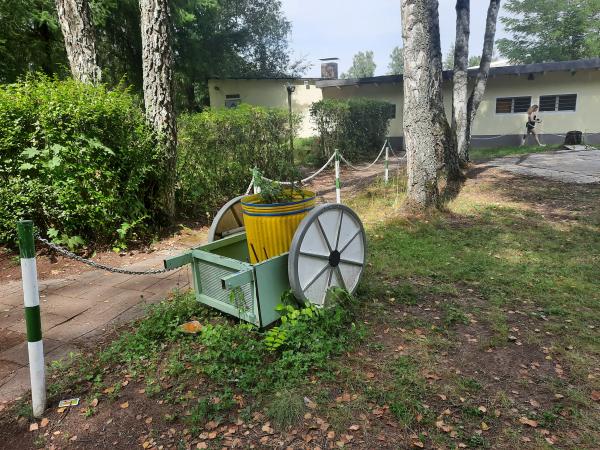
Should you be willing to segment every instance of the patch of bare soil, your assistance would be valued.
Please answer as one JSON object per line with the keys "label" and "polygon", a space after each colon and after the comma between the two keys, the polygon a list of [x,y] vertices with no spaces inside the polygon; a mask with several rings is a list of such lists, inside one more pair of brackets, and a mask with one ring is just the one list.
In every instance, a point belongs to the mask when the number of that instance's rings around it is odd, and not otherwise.
{"label": "patch of bare soil", "polygon": [[550,220],[563,221],[576,221],[586,217],[596,223],[600,223],[600,183],[588,184],[566,183],[559,181],[529,176],[519,175],[482,165],[473,165],[467,174],[468,180],[465,189],[461,192],[461,196],[469,195],[474,192],[482,200],[493,202],[512,202],[522,207],[524,206],[542,215]]}

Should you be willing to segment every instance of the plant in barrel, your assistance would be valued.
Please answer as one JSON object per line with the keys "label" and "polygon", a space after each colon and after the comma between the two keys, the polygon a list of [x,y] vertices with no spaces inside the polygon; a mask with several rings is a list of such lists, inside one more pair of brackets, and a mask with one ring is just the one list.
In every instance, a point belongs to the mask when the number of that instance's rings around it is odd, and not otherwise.
{"label": "plant in barrel", "polygon": [[313,209],[316,203],[316,194],[311,191],[302,189],[297,182],[291,182],[288,186],[264,178],[257,170],[254,181],[256,186],[260,188],[260,192],[243,198],[241,202],[246,231],[250,262],[255,263],[277,256],[288,251],[294,234],[299,224],[309,211]]}

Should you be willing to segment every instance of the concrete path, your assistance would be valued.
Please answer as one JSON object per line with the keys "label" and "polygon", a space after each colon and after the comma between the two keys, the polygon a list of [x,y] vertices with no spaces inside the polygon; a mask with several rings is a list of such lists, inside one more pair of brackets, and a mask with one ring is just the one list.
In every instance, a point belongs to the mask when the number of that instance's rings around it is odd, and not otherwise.
{"label": "concrete path", "polygon": [[483,164],[523,175],[544,177],[570,183],[595,183],[600,182],[600,150],[562,150],[511,157],[498,158]]}
{"label": "concrete path", "polygon": [[[40,281],[40,304],[45,355],[47,363],[63,358],[72,352],[77,352],[94,344],[94,339],[120,324],[141,317],[147,305],[158,302],[174,289],[186,289],[190,282],[189,269],[184,268],[158,275],[133,276],[96,270],[64,278]],[[21,281],[12,281],[0,285],[0,402],[12,401],[29,390],[29,371]],[[137,270],[151,268],[161,268],[163,257],[179,252],[158,252],[152,258],[128,267]]]}

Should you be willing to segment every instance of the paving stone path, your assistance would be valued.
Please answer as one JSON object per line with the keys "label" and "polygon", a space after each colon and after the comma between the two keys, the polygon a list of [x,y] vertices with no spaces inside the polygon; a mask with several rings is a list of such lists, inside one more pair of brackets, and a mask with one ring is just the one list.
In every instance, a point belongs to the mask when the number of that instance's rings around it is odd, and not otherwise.
{"label": "paving stone path", "polygon": [[[58,279],[43,280],[39,282],[41,319],[45,354],[47,363],[64,358],[69,354],[92,346],[96,338],[122,323],[138,318],[143,314],[146,305],[158,302],[174,289],[187,289],[190,279],[189,270],[185,267],[165,274],[136,276],[119,274],[96,270]],[[0,402],[10,401],[25,393],[30,387],[21,280],[0,284]],[[162,267],[163,258],[177,252],[158,252],[149,259],[127,267],[136,270]]]}
{"label": "paving stone path", "polygon": [[498,158],[485,163],[485,165],[524,175],[549,178],[569,183],[600,183],[600,150],[592,150],[562,150],[540,153],[511,157]]}

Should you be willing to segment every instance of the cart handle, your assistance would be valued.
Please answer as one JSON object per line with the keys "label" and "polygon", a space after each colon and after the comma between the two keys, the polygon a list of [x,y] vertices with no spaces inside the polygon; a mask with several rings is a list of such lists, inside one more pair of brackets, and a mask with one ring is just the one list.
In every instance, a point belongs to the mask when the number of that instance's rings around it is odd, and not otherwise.
{"label": "cart handle", "polygon": [[232,289],[250,283],[254,281],[254,268],[248,268],[250,269],[243,270],[221,278],[222,289]]}
{"label": "cart handle", "polygon": [[163,261],[165,269],[171,270],[176,268],[181,267],[192,262],[192,252],[188,251],[180,255],[164,259]]}

